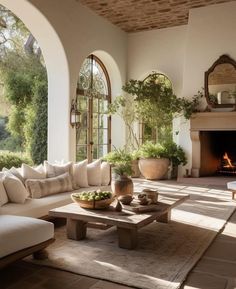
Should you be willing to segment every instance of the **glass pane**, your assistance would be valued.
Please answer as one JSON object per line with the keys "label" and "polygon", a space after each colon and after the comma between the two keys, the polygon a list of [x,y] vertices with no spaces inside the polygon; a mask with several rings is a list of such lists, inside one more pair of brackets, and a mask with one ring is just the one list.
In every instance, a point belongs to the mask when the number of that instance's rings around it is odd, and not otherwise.
{"label": "glass pane", "polygon": [[95,113],[93,115],[93,126],[94,130],[96,128],[98,128],[98,115],[99,114]]}
{"label": "glass pane", "polygon": [[87,146],[77,146],[76,161],[78,161],[85,160],[87,157]]}
{"label": "glass pane", "polygon": [[88,101],[86,97],[81,95],[78,97],[78,109],[80,112],[83,111],[87,111],[88,109]]}
{"label": "glass pane", "polygon": [[98,144],[98,129],[93,129],[93,133],[92,138],[93,136],[93,142],[94,144]]}
{"label": "glass pane", "polygon": [[98,133],[99,137],[99,144],[107,144],[108,142],[108,137],[107,133],[108,133],[107,129],[99,129]]}
{"label": "glass pane", "polygon": [[98,159],[99,158],[98,153],[98,146],[93,146],[93,159]]}
{"label": "glass pane", "polygon": [[78,129],[77,134],[77,144],[87,144],[87,130],[85,129]]}
{"label": "glass pane", "polygon": [[103,113],[107,111],[108,101],[106,100],[100,100],[99,103],[99,110],[102,114]]}
{"label": "glass pane", "polygon": [[98,99],[93,99],[93,111],[94,113],[98,112]]}
{"label": "glass pane", "polygon": [[82,112],[81,115],[81,128],[83,129],[87,129],[88,121],[88,113],[86,112]]}
{"label": "glass pane", "polygon": [[99,116],[99,128],[108,128],[108,119],[107,115],[101,114]]}
{"label": "glass pane", "polygon": [[98,158],[100,158],[107,154],[108,152],[108,147],[109,146],[105,145],[100,146],[102,145],[98,146]]}

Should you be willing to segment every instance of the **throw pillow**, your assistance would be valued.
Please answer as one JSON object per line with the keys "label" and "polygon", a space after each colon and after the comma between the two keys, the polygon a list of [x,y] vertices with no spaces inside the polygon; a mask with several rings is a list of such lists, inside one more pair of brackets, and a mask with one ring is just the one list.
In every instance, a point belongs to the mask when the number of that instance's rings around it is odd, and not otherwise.
{"label": "throw pillow", "polygon": [[15,176],[23,182],[21,183],[24,183],[24,179],[22,175],[22,171],[21,168],[17,168],[13,167],[11,169],[3,168],[2,171],[5,172],[9,172]]}
{"label": "throw pillow", "polygon": [[102,186],[106,186],[110,184],[111,173],[110,168],[110,164],[107,162],[102,162],[101,165],[101,184]]}
{"label": "throw pillow", "polygon": [[74,188],[77,189],[81,187],[89,187],[88,183],[87,172],[87,160],[85,160],[74,164],[73,167],[73,180]]}
{"label": "throw pillow", "polygon": [[65,192],[74,190],[73,189],[72,182],[69,173],[66,173],[59,176],[50,178],[42,179],[30,179],[26,180],[26,187],[30,193],[30,196],[37,199],[40,198],[50,195]]}
{"label": "throw pillow", "polygon": [[46,178],[46,171],[45,173],[44,169],[43,165],[41,165],[37,166],[39,167],[33,168],[28,165],[23,163],[22,166],[22,175],[24,179],[24,180],[29,179],[42,179]]}
{"label": "throw pillow", "polygon": [[4,173],[0,173],[0,207],[7,203],[8,203],[8,198],[5,188],[3,184]]}
{"label": "throw pillow", "polygon": [[44,161],[44,165],[46,173],[47,178],[55,177],[65,173],[68,172],[71,176],[73,175],[73,171],[72,162],[69,162],[65,164],[52,164],[47,161]]}
{"label": "throw pillow", "polygon": [[4,177],[3,182],[9,201],[15,203],[24,203],[27,197],[28,197],[28,193],[22,182],[15,176],[9,172],[6,172]]}
{"label": "throw pillow", "polygon": [[95,161],[87,165],[87,166],[88,184],[91,186],[101,186],[101,160],[99,159]]}

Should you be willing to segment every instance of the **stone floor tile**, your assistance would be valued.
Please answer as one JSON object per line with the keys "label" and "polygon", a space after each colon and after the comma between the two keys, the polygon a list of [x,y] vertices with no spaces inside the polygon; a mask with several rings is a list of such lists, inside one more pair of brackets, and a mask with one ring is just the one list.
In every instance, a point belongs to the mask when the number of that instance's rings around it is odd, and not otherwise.
{"label": "stone floor tile", "polygon": [[222,261],[204,258],[200,260],[197,265],[193,270],[195,272],[201,273],[205,273],[212,274],[217,276],[222,277],[236,278],[236,263]]}
{"label": "stone floor tile", "polygon": [[209,248],[206,252],[204,256],[204,257],[208,257],[213,258],[236,262],[236,240],[233,242],[228,241],[224,241],[217,239],[215,241]]}
{"label": "stone floor tile", "polygon": [[114,283],[113,283],[106,281],[99,281],[93,285],[93,286],[89,288],[92,289],[129,289],[134,287],[129,287],[122,285]]}
{"label": "stone floor tile", "polygon": [[184,284],[181,288],[184,289],[200,289],[198,288],[205,289],[225,289],[227,284],[227,279],[225,278],[218,277],[209,275],[204,273],[191,273],[188,277]]}

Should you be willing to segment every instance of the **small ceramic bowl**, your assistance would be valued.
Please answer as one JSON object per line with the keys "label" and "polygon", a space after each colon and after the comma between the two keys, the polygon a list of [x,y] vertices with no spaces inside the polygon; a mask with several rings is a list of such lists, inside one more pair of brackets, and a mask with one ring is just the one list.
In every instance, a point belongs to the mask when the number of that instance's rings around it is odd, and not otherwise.
{"label": "small ceramic bowl", "polygon": [[122,204],[126,205],[130,205],[131,201],[132,203],[133,197],[133,196],[129,194],[125,195],[122,195],[118,197],[118,199]]}

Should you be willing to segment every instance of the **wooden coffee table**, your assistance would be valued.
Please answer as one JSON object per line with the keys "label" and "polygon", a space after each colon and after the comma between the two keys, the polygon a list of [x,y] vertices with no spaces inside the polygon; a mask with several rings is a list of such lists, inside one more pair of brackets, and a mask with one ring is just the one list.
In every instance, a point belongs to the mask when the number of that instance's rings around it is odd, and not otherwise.
{"label": "wooden coffee table", "polygon": [[109,209],[103,210],[94,210],[84,209],[75,203],[68,204],[68,205],[53,209],[49,211],[49,215],[55,217],[67,218],[67,237],[76,240],[83,240],[86,236],[87,225],[89,222],[100,223],[117,227],[119,247],[127,249],[134,249],[137,245],[137,239],[138,230],[154,221],[169,223],[168,222],[171,216],[171,209],[182,203],[189,198],[189,195],[183,194],[159,194],[158,203],[155,211],[147,212],[138,214],[124,208],[121,213],[116,211],[112,205]]}

